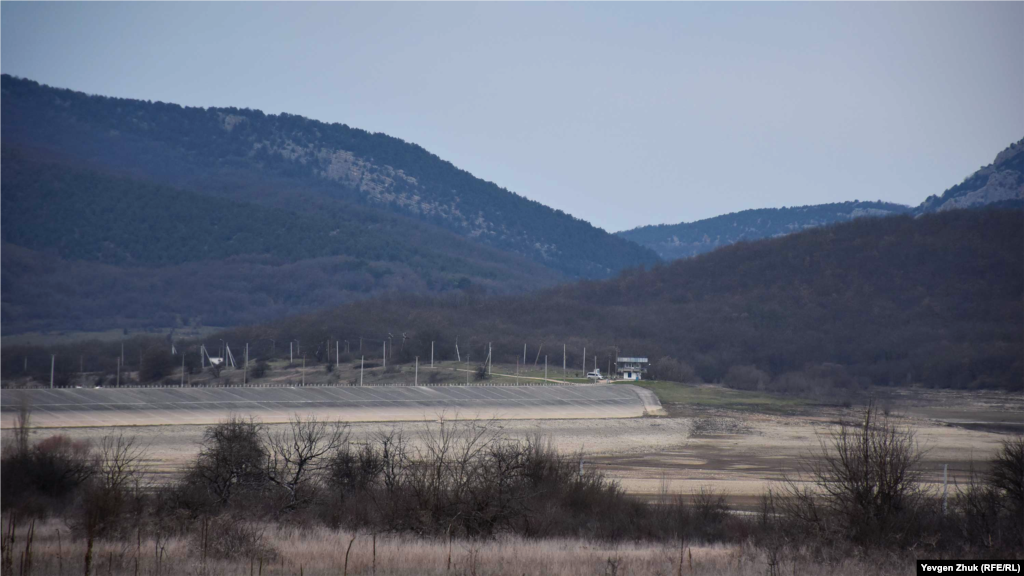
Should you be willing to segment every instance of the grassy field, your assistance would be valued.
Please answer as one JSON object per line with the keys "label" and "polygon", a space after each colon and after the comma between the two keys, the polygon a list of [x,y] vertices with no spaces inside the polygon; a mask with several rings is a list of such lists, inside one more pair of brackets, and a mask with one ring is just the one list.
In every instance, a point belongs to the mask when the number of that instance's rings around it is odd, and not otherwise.
{"label": "grassy field", "polygon": [[800,398],[750,391],[733,390],[719,385],[701,384],[684,384],[662,381],[642,381],[630,383],[644,387],[654,392],[663,404],[682,404],[694,408],[712,408],[736,410],[753,410],[773,413],[797,411],[808,406],[809,402]]}
{"label": "grassy field", "polygon": [[[501,537],[491,540],[431,539],[408,536],[376,535],[323,528],[304,528],[269,525],[255,526],[256,542],[246,542],[250,554],[226,546],[230,536],[215,532],[208,549],[231,552],[235,557],[225,558],[220,554],[203,554],[200,538],[146,538],[126,542],[99,540],[94,546],[90,573],[109,576],[165,575],[224,576],[342,576],[354,575],[401,576],[514,576],[559,574],[568,576],[673,575],[737,576],[768,573],[768,560],[763,552],[748,545],[655,543],[612,543],[572,538],[536,539]],[[70,535],[65,524],[52,520],[36,526],[28,570],[24,569],[24,552],[20,548],[12,570],[28,576],[84,573],[86,545],[83,539]],[[850,558],[825,565],[800,557],[782,557],[778,573],[800,575],[832,574],[840,576],[867,574],[889,575],[914,573],[914,558],[889,555],[883,558]],[[27,535],[23,527],[14,540],[24,549]]]}

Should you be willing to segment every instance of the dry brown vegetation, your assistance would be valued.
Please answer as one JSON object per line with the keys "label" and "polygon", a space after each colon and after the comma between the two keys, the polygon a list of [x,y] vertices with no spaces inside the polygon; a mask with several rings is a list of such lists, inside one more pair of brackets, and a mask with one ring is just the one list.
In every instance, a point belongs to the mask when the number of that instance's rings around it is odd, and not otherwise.
{"label": "dry brown vegetation", "polygon": [[[295,574],[802,574],[905,573],[915,557],[1021,555],[1024,521],[1024,439],[1007,439],[990,462],[980,462],[969,482],[953,486],[947,506],[918,478],[919,447],[906,421],[869,407],[859,419],[840,422],[824,437],[817,456],[806,463],[810,485],[793,483],[764,492],[756,514],[733,514],[722,495],[709,488],[647,502],[628,495],[593,469],[580,470],[580,454],[562,455],[538,441],[508,439],[489,423],[444,421],[429,425],[415,445],[398,428],[354,444],[345,425],[297,417],[290,426],[270,429],[253,420],[234,419],[209,428],[199,455],[181,480],[158,491],[146,490],[139,463],[145,457],[137,440],[123,435],[107,435],[93,448],[60,436],[28,447],[17,430],[3,457],[3,571],[21,574]],[[79,470],[76,483],[47,482],[67,470]]]}
{"label": "dry brown vegetation", "polygon": [[[116,576],[157,575],[290,576],[369,576],[457,576],[470,575],[509,576],[558,574],[567,576],[658,575],[735,576],[768,573],[770,561],[767,551],[748,544],[723,544],[628,542],[620,543],[572,538],[528,539],[508,535],[488,540],[444,539],[335,530],[323,527],[308,528],[268,525],[255,527],[271,555],[240,559],[205,557],[194,547],[194,538],[183,536],[148,537],[128,544],[110,541],[96,543],[94,574]],[[828,573],[843,576],[907,574],[913,568],[913,555],[834,558],[827,561],[814,560],[805,550],[779,561],[779,573],[809,575]],[[85,541],[68,536],[65,525],[55,520],[36,525],[33,544],[34,556],[31,574],[82,575]],[[20,553],[11,573],[18,574],[23,562]],[[20,530],[16,543],[25,544],[25,530]]]}

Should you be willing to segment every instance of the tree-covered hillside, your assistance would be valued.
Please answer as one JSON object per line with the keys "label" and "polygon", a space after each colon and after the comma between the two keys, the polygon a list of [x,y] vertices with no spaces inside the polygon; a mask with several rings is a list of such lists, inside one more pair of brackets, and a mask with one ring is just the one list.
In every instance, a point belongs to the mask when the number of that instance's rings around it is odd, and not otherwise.
{"label": "tree-covered hillside", "polygon": [[569,276],[604,279],[622,268],[658,261],[655,253],[596,228],[583,221],[479,179],[415,145],[384,134],[373,134],[341,124],[328,124],[288,114],[267,115],[255,110],[187,108],[172,104],[103,97],[47,87],[32,81],[2,76],[2,136],[4,143],[30,147],[106,169],[128,173],[135,177],[228,199],[334,216],[339,202],[346,201],[405,214],[446,228],[479,243],[516,253]]}
{"label": "tree-covered hillside", "polygon": [[401,353],[426,357],[431,341],[437,342],[438,354],[454,356],[453,340],[458,336],[461,350],[482,359],[488,342],[493,342],[496,361],[514,362],[528,343],[530,363],[539,346],[559,361],[563,343],[568,344],[569,365],[579,370],[584,345],[602,368],[614,353],[674,359],[692,366],[700,379],[788,390],[818,387],[820,381],[888,385],[922,383],[929,386],[1022,388],[1024,377],[1024,211],[991,209],[947,212],[919,217],[868,218],[814,229],[776,239],[736,244],[704,255],[647,269],[632,269],[611,280],[564,285],[527,296],[476,300],[439,299],[374,301],[226,334],[232,342],[268,337],[316,342],[330,337],[348,339],[405,333],[411,338]]}
{"label": "tree-covered hillside", "polygon": [[780,236],[812,228],[869,216],[873,217],[909,213],[911,208],[897,204],[879,201],[873,202],[852,201],[848,202],[809,206],[747,210],[689,223],[643,226],[617,234],[654,250],[663,258],[668,260],[691,257],[742,241],[749,241]]}
{"label": "tree-covered hillside", "polygon": [[299,212],[218,198],[40,158],[38,152],[4,145],[2,156],[2,194],[0,200],[3,287],[2,314],[4,334],[40,330],[170,327],[186,322],[220,326],[250,323],[392,292],[423,294],[472,289],[505,294],[549,286],[565,278],[555,271],[506,252],[483,246],[436,227],[353,203],[337,202],[321,213]]}

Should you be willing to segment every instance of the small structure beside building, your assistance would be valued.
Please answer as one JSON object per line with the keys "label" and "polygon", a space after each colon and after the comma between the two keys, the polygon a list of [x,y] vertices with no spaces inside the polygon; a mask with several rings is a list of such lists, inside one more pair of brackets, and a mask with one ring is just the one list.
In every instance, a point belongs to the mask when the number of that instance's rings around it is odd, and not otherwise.
{"label": "small structure beside building", "polygon": [[642,380],[642,374],[647,370],[648,358],[644,357],[617,357],[616,362],[616,374],[618,379],[625,380],[632,380],[637,381]]}

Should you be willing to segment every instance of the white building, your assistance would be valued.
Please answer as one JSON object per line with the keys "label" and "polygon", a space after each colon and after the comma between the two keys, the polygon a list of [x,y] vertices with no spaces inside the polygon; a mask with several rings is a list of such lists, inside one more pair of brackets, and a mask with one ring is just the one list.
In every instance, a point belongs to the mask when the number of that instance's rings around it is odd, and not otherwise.
{"label": "white building", "polygon": [[638,381],[642,379],[642,374],[647,370],[648,358],[644,357],[617,357],[616,362],[617,379]]}

